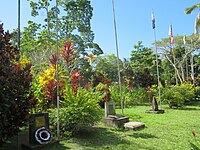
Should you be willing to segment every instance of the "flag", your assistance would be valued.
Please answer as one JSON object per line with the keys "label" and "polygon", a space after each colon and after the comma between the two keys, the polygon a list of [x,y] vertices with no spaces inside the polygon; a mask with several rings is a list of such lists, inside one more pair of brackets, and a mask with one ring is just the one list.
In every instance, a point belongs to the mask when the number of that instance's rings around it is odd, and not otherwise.
{"label": "flag", "polygon": [[183,42],[185,46],[186,44],[186,35],[183,36]]}
{"label": "flag", "polygon": [[155,20],[153,12],[152,15],[152,28],[155,29]]}
{"label": "flag", "polygon": [[172,31],[172,25],[170,25],[169,30],[169,35],[171,40],[171,44],[174,44],[174,39]]}
{"label": "flag", "polygon": [[173,37],[172,29],[172,25],[170,25],[169,28],[169,36],[172,37]]}

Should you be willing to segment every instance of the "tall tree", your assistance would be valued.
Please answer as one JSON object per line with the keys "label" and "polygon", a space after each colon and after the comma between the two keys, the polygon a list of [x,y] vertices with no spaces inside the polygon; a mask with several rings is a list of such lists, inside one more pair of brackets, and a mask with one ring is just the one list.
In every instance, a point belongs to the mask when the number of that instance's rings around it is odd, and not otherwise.
{"label": "tall tree", "polygon": [[[40,24],[29,20],[29,26],[25,28],[22,38],[22,53],[26,53],[28,51],[33,55],[29,56],[37,61],[34,62],[41,62],[46,63],[49,59],[50,56],[55,49],[56,29],[56,13],[58,13],[59,21],[58,19],[59,38],[59,42],[60,48],[66,40],[70,40],[74,43],[74,47],[80,55],[86,55],[88,51],[96,55],[102,54],[103,52],[97,43],[93,42],[94,38],[94,34],[91,29],[90,20],[91,22],[93,8],[92,7],[89,0],[59,0],[59,6],[57,10],[54,1],[50,0],[30,0],[31,14],[34,17],[40,16],[38,17],[42,18],[43,16],[44,22]],[[34,47],[27,47],[31,44]],[[39,14],[43,14],[42,16]]]}
{"label": "tall tree", "polygon": [[156,55],[154,54],[152,49],[145,47],[142,45],[142,41],[138,41],[138,44],[136,45],[134,45],[134,49],[131,54],[130,61],[132,69],[134,73],[134,76],[135,84],[139,86],[146,87],[155,83],[156,83],[157,80],[156,75]]}
{"label": "tall tree", "polygon": [[[118,82],[118,73],[117,60],[118,58],[113,54],[107,54],[109,55],[101,56],[97,57],[95,61],[94,62],[94,68],[96,72],[100,72],[102,74],[106,77],[113,82]],[[122,61],[120,60],[119,59],[120,63],[120,68],[122,68]]]}
{"label": "tall tree", "polygon": [[[174,37],[175,39],[175,43],[172,48],[170,43],[170,39],[168,38],[164,38],[160,41],[157,42],[158,47],[163,56],[163,67],[165,74],[164,76],[162,75],[167,83],[170,84],[174,84],[175,75],[172,71],[172,69],[176,71],[176,74],[178,78],[178,83],[181,83],[187,79],[186,77],[187,75],[187,68],[189,67],[189,73],[192,74],[191,72],[192,69],[190,62],[192,52],[197,51],[197,50],[199,46],[196,36],[192,35],[187,37],[187,41],[185,45],[183,41],[183,36],[178,36]],[[185,66],[187,65],[185,64],[190,64],[189,66]],[[175,58],[175,61],[172,60]],[[191,40],[193,41],[191,44]],[[172,50],[173,48],[173,52]],[[167,75],[168,73],[168,77]]]}
{"label": "tall tree", "polygon": [[[195,10],[200,8],[200,3],[198,3],[196,4],[191,6],[185,9],[185,13],[188,14],[190,14]],[[194,33],[199,33],[200,21],[200,12],[199,12],[195,20],[195,28],[193,29],[195,29]]]}

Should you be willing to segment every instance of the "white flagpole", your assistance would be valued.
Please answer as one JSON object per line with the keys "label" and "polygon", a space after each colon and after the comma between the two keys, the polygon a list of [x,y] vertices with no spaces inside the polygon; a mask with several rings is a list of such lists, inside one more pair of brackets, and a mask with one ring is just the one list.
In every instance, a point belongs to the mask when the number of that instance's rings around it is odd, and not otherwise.
{"label": "white flagpole", "polygon": [[56,110],[57,114],[57,137],[58,141],[60,137],[60,131],[59,127],[60,129],[59,125],[60,127],[59,120],[59,84],[58,69],[58,53],[59,55],[58,50],[58,0],[56,0],[56,75],[57,89],[56,94],[57,92],[56,96],[57,94],[57,112]]}
{"label": "white flagpole", "polygon": [[117,59],[118,73],[119,82],[120,94],[121,107],[122,111],[122,115],[124,115],[124,107],[122,99],[122,93],[121,80],[120,71],[119,60],[118,45],[117,36],[116,21],[115,13],[114,4],[114,0],[112,0],[112,4],[113,12],[114,23],[115,37],[116,50],[117,54]]}
{"label": "white flagpole", "polygon": [[20,51],[20,0],[18,0],[18,48]]}
{"label": "white flagpole", "polygon": [[154,18],[154,23],[152,23],[153,28],[154,32],[154,38],[155,44],[156,56],[156,60],[157,74],[158,89],[159,98],[161,111],[162,109],[162,103],[160,97],[160,78],[159,73],[158,58],[157,44],[156,41],[157,43],[156,39],[156,35],[155,22],[154,14],[152,11],[152,22]]}

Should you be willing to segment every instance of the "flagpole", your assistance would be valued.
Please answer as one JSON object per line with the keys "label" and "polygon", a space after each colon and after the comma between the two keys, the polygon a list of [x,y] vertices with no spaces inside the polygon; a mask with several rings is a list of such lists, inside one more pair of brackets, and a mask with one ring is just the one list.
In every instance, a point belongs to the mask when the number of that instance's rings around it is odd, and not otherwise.
{"label": "flagpole", "polygon": [[20,0],[18,0],[18,50],[20,50]]}
{"label": "flagpole", "polygon": [[122,94],[121,79],[120,71],[119,60],[118,45],[117,36],[116,21],[115,13],[114,4],[114,0],[112,0],[113,15],[114,20],[114,24],[115,38],[116,49],[117,55],[117,59],[118,73],[119,84],[120,92],[120,98],[122,113],[123,116],[124,114],[124,108],[122,98]]}
{"label": "flagpole", "polygon": [[183,42],[185,50],[186,58],[186,65],[185,63],[186,67],[186,72],[187,80],[188,82],[188,64],[187,60],[188,62],[187,56],[186,43],[186,35],[184,35],[183,38]]}
{"label": "flagpole", "polygon": [[170,43],[170,47],[172,51],[173,55],[173,60],[175,72],[175,75],[176,85],[178,85],[177,73],[178,75],[176,68],[175,70],[176,65],[175,67],[176,60],[175,57],[174,48],[173,50],[174,39],[172,31],[172,25],[170,25],[169,29]]}
{"label": "flagpole", "polygon": [[152,13],[152,19],[153,23],[152,26],[153,24],[154,36],[155,45],[156,55],[156,60],[157,74],[158,89],[159,98],[160,104],[161,111],[162,109],[162,103],[160,97],[160,78],[159,73],[158,58],[157,44],[156,35],[155,22],[154,13]]}
{"label": "flagpole", "polygon": [[59,141],[60,135],[60,131],[59,127],[60,129],[59,116],[59,84],[58,69],[58,0],[56,0],[56,81],[57,85],[56,87],[57,103],[57,112],[56,110],[57,116],[57,138]]}

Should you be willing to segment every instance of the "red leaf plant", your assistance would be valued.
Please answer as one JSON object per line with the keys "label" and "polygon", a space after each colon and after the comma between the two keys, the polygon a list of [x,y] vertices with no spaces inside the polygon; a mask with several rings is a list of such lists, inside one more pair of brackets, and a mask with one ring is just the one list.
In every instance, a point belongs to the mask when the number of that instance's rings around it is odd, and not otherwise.
{"label": "red leaf plant", "polygon": [[68,65],[69,61],[74,58],[73,52],[73,48],[74,48],[71,41],[69,41],[65,43],[64,45],[64,49],[62,50],[61,51],[61,56],[63,56],[64,60],[65,60],[67,65]]}
{"label": "red leaf plant", "polygon": [[52,54],[52,58],[50,58],[50,62],[52,65],[56,65],[56,63],[58,59],[57,60],[57,55],[56,54]]}
{"label": "red leaf plant", "polygon": [[75,95],[77,93],[78,87],[78,83],[81,79],[81,76],[80,71],[77,71],[71,74],[71,79],[72,89]]}
{"label": "red leaf plant", "polygon": [[[54,80],[50,80],[47,84],[45,88],[45,96],[48,100],[49,105],[50,104],[54,104],[52,105],[56,106],[56,99],[57,93],[56,92],[57,86],[57,82]],[[63,87],[63,83],[61,82],[59,82],[59,88],[62,88]]]}

